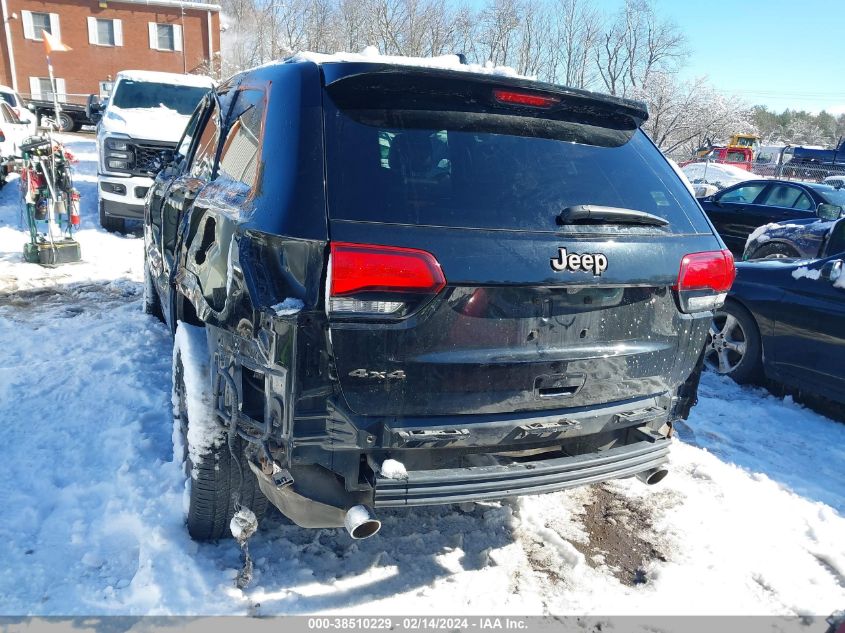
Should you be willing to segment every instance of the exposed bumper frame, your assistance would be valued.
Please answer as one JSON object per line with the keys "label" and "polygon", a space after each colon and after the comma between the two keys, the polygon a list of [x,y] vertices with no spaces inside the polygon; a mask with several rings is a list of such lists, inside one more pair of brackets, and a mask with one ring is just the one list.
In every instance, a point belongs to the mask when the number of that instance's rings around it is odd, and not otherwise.
{"label": "exposed bumper frame", "polygon": [[655,439],[653,432],[641,431],[643,440],[597,453],[504,465],[431,470],[409,471],[407,480],[398,480],[377,476],[374,503],[376,507],[431,505],[499,499],[517,495],[546,493],[607,480],[632,476],[665,463],[668,459],[671,442],[669,438]]}

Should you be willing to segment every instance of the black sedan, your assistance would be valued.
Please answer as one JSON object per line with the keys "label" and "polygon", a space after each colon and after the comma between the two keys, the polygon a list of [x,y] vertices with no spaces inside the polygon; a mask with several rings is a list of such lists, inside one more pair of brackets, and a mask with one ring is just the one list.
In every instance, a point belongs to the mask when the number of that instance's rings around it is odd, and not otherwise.
{"label": "black sedan", "polygon": [[[723,308],[716,312],[705,349],[705,364],[714,371],[731,376],[738,382],[751,382],[764,376],[791,387],[845,403],[845,310],[845,245],[841,252],[812,260],[794,261],[779,259],[762,260],[738,263],[736,281]],[[845,222],[839,222],[831,241],[845,244]]]}
{"label": "black sedan", "polygon": [[[832,221],[820,219],[802,220],[765,225],[757,229],[749,236],[743,256],[743,260],[767,258],[796,258],[809,259],[824,258],[828,253],[832,254],[845,251],[845,244],[841,243],[845,236],[836,227],[841,223],[845,223],[845,218]],[[831,238],[836,235],[842,236],[839,242]]]}
{"label": "black sedan", "polygon": [[[749,235],[760,226],[770,223],[797,220],[813,220],[819,217],[831,218],[838,217],[845,205],[845,190],[837,189],[829,185],[778,180],[750,180],[725,189],[699,201],[725,243],[736,256],[742,255]],[[773,253],[762,253],[764,258]]]}

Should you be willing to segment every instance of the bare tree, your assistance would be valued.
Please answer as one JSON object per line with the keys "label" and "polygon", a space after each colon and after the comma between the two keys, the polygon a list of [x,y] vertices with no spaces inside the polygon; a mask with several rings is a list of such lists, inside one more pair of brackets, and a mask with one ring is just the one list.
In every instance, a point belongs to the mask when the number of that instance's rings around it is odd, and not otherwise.
{"label": "bare tree", "polygon": [[625,96],[632,90],[647,82],[652,72],[658,69],[667,70],[682,62],[688,54],[685,37],[675,25],[657,15],[652,4],[652,0],[625,0],[623,7],[608,24],[601,37],[601,45],[596,49],[595,62],[605,87],[611,94]]}
{"label": "bare tree", "polygon": [[750,107],[738,100],[726,97],[710,85],[705,77],[686,82],[679,81],[676,74],[660,71],[652,71],[647,82],[634,90],[634,96],[646,101],[649,107],[649,118],[644,127],[657,146],[666,153],[681,152],[687,155],[704,144],[708,138],[713,139],[726,138],[739,130],[754,131]]}
{"label": "bare tree", "polygon": [[520,24],[520,16],[524,8],[522,0],[489,0],[478,16],[479,28],[477,37],[478,43],[477,52],[481,58],[477,61],[484,62],[489,61],[497,65],[508,65],[510,60],[514,53],[514,44]]}
{"label": "bare tree", "polygon": [[627,54],[625,48],[625,37],[623,26],[617,23],[613,23],[599,36],[599,43],[594,52],[595,65],[606,89],[612,95],[624,95],[624,82],[628,66]]}
{"label": "bare tree", "polygon": [[548,76],[550,68],[550,51],[553,42],[549,36],[551,21],[549,13],[545,5],[529,0],[524,6],[516,37],[516,54],[514,62],[517,72],[530,76]]}
{"label": "bare tree", "polygon": [[559,82],[571,87],[586,88],[594,81],[592,62],[601,27],[601,17],[598,11],[590,5],[587,0],[557,0],[552,7],[553,17],[549,36],[553,44],[549,53],[549,65],[547,79],[552,82]]}

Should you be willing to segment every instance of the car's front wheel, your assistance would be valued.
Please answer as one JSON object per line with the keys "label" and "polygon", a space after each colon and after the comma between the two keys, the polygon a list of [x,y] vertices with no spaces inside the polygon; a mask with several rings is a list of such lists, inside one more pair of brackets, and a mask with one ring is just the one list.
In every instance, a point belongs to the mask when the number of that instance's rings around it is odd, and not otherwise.
{"label": "car's front wheel", "polygon": [[729,376],[738,383],[752,382],[759,378],[762,366],[761,344],[759,332],[752,316],[745,308],[732,301],[728,301],[723,307],[715,312],[707,338],[704,359],[706,366],[717,373]]}
{"label": "car's front wheel", "polygon": [[797,258],[801,256],[796,249],[786,244],[780,243],[770,243],[763,245],[750,254],[748,259],[776,259]]}
{"label": "car's front wheel", "polygon": [[251,509],[259,520],[266,510],[267,500],[259,489],[257,480],[246,462],[241,438],[237,438],[230,449],[227,430],[219,420],[213,405],[209,356],[204,329],[179,322],[174,342],[173,383],[174,434],[182,440],[181,454],[177,453],[174,458],[183,463],[189,484],[187,519],[188,532],[193,540],[216,540],[230,535],[230,522],[239,505]]}

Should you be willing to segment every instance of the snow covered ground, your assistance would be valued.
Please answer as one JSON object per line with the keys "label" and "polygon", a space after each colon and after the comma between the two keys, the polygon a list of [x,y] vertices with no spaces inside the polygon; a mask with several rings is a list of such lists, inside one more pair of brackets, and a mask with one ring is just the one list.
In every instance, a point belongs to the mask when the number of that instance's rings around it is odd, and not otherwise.
{"label": "snow covered ground", "polygon": [[183,526],[181,469],[172,460],[170,405],[170,338],[162,325],[141,312],[142,239],[108,234],[97,228],[93,141],[71,136],[70,148],[82,159],[77,175],[85,216],[79,236],[85,262],[50,270],[22,262],[16,182],[0,191],[0,426],[0,497],[3,501],[0,541],[0,614],[177,614],[338,612],[364,614],[829,614],[845,604],[845,426],[758,388],[743,388],[712,374],[704,375],[700,402],[673,447],[669,477],[653,488],[632,479],[550,495],[496,503],[381,512],[383,528],[378,537],[354,543],[342,530],[303,531],[273,513],[250,544],[256,563],[254,583],[244,592],[232,586],[241,561],[233,540],[210,545],[191,543]]}

